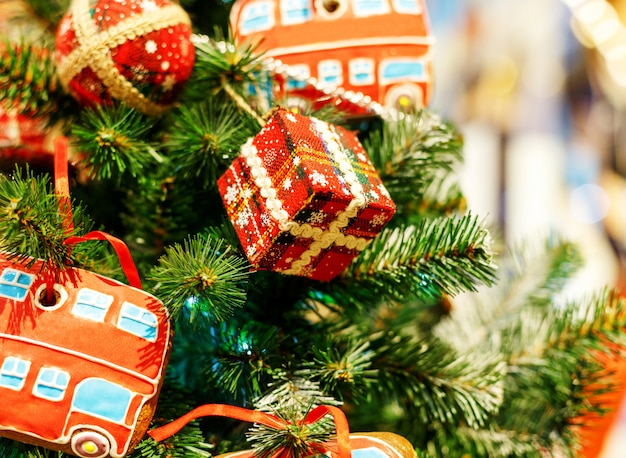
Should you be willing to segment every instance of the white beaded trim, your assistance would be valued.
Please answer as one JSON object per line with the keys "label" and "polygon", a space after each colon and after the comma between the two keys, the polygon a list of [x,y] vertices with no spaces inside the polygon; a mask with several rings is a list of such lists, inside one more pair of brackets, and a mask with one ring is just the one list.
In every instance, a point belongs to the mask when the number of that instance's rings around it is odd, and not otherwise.
{"label": "white beaded trim", "polygon": [[347,183],[353,198],[345,209],[339,213],[334,221],[330,223],[327,230],[318,227],[314,227],[307,223],[301,224],[290,220],[287,211],[282,208],[282,203],[277,197],[277,193],[260,158],[251,138],[241,147],[241,156],[250,170],[251,177],[259,189],[271,216],[278,224],[280,230],[302,238],[309,238],[314,240],[306,251],[301,254],[300,258],[294,261],[284,274],[299,275],[322,250],[327,248],[334,244],[359,251],[364,250],[370,241],[364,238],[344,234],[341,229],[347,226],[351,218],[355,217],[360,209],[366,206],[366,200],[362,188],[347,156],[338,141],[332,126],[316,119],[311,117],[313,124],[321,135],[331,155],[337,163]]}
{"label": "white beaded trim", "polygon": [[[394,120],[403,119],[411,115],[383,105],[377,102],[372,100],[371,96],[355,91],[346,90],[340,86],[322,83],[313,77],[303,77],[300,73],[278,59],[266,56],[262,59],[262,64],[269,74],[283,74],[289,78],[296,81],[305,83],[309,86],[333,98],[344,100],[352,104],[366,109],[371,112],[376,116],[389,120]],[[234,45],[223,41],[219,41],[214,44],[223,52],[229,51],[232,52],[236,49]],[[191,39],[195,43],[210,43],[211,41],[207,35],[193,34]]]}
{"label": "white beaded trim", "polygon": [[278,59],[270,57],[266,57],[263,61],[265,67],[270,73],[283,74],[289,78],[296,81],[303,82],[317,90],[331,97],[347,101],[355,105],[366,109],[377,116],[385,118],[396,118],[404,116],[404,114],[396,110],[388,108],[377,102],[373,101],[371,97],[360,92],[346,90],[339,86],[325,84],[319,81],[314,77],[304,77],[298,72],[288,65],[283,63]]}
{"label": "white beaded trim", "polygon": [[77,1],[73,3],[71,12],[76,36],[80,46],[72,51],[58,67],[59,78],[63,86],[67,89],[72,78],[89,65],[96,73],[106,86],[112,97],[123,100],[133,107],[146,114],[155,115],[164,113],[169,107],[152,102],[142,94],[117,70],[110,54],[110,49],[147,33],[180,24],[192,25],[190,19],[186,12],[177,4],[169,5],[155,11],[145,11],[141,14],[132,16],[99,33],[93,23],[89,10],[89,3],[85,1]]}

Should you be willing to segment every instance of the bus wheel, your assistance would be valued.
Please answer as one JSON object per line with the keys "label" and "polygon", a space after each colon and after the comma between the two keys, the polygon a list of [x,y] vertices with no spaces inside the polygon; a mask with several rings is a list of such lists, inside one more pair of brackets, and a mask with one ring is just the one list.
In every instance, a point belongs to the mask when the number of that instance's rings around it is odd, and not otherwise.
{"label": "bus wheel", "polygon": [[423,107],[424,101],[424,97],[422,89],[417,84],[407,83],[403,84],[397,85],[389,89],[385,97],[385,106],[388,108],[394,109],[402,113],[415,113],[419,108]]}
{"label": "bus wheel", "polygon": [[71,441],[71,447],[73,452],[78,456],[82,458],[101,458],[107,456],[110,450],[110,444],[108,439],[100,433],[92,431],[82,431],[73,435]]}

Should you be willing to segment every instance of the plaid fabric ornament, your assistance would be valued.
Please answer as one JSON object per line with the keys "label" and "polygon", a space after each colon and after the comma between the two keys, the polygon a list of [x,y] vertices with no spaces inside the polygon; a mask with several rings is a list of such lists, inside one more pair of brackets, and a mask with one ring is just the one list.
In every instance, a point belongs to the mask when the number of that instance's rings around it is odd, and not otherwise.
{"label": "plaid fabric ornament", "polygon": [[242,147],[240,154],[218,181],[218,186],[229,217],[251,264],[258,268],[320,280],[330,280],[340,274],[380,231],[395,213],[395,206],[356,135],[340,127],[279,108],[259,133]]}

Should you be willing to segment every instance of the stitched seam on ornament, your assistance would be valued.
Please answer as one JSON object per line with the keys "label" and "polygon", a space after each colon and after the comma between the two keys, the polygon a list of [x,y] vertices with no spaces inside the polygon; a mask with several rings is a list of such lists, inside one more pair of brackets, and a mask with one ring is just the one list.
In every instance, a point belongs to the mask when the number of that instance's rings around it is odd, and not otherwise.
{"label": "stitched seam on ornament", "polygon": [[190,18],[180,6],[174,4],[155,11],[144,12],[124,20],[102,32],[98,33],[92,22],[86,3],[75,2],[72,14],[75,32],[79,47],[71,52],[59,67],[58,72],[62,85],[67,88],[71,79],[81,71],[88,63],[106,86],[113,98],[124,100],[131,106],[151,115],[159,114],[167,110],[168,106],[162,106],[152,102],[142,94],[117,70],[110,54],[110,48],[118,46],[129,40],[151,32],[182,23],[190,25]]}
{"label": "stitched seam on ornament", "polygon": [[[341,230],[349,224],[350,219],[356,216],[360,210],[366,206],[366,199],[361,185],[348,157],[344,151],[338,140],[338,136],[331,125],[315,118],[311,118],[312,125],[318,132],[332,157],[337,163],[339,168],[353,198],[345,209],[339,213],[334,221],[330,223],[327,230],[314,231],[311,236],[314,240],[307,250],[303,252],[298,260],[294,261],[284,274],[299,275],[323,249],[329,248],[332,244],[362,251],[368,245],[369,240],[344,234]],[[294,235],[301,235],[293,228],[289,231]],[[303,228],[310,225],[302,225]]]}

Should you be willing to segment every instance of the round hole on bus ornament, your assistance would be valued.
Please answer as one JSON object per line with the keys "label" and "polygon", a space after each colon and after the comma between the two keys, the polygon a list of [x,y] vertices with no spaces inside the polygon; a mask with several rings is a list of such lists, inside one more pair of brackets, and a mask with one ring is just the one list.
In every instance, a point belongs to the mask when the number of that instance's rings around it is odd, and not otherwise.
{"label": "round hole on bus ornament", "polygon": [[322,4],[324,8],[327,12],[332,13],[338,10],[340,6],[340,0],[323,0]]}
{"label": "round hole on bus ornament", "polygon": [[60,292],[55,289],[50,293],[48,288],[43,288],[39,293],[38,300],[40,305],[44,307],[55,307],[59,302],[61,298]]}
{"label": "round hole on bus ornament", "polygon": [[52,289],[52,294],[47,284],[43,283],[39,287],[34,294],[34,302],[35,306],[42,310],[49,311],[53,311],[59,309],[66,301],[68,297],[67,291],[59,284],[55,283]]}

